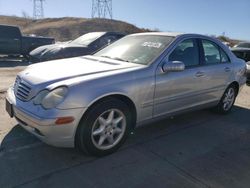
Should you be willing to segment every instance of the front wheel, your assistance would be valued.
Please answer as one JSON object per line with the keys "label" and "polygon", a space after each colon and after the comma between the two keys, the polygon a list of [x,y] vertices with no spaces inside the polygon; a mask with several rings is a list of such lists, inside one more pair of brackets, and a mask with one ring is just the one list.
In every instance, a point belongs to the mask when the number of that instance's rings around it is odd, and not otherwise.
{"label": "front wheel", "polygon": [[99,103],[94,106],[90,110],[83,118],[80,122],[76,135],[76,146],[81,150],[93,155],[98,156],[102,156],[110,154],[117,150],[125,141],[130,131],[131,125],[132,124],[131,117],[128,107],[125,103],[117,99],[107,99]]}
{"label": "front wheel", "polygon": [[237,95],[237,91],[234,85],[230,85],[226,90],[223,95],[219,103],[216,107],[215,110],[220,113],[225,114],[229,113],[231,110],[233,106]]}

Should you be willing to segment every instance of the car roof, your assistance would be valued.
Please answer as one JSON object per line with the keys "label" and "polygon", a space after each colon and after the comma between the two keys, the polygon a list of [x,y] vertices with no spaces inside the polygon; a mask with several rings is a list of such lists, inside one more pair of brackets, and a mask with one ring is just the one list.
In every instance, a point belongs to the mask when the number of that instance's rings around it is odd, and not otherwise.
{"label": "car roof", "polygon": [[[125,36],[125,34],[120,32],[110,31],[101,31],[99,32],[88,32],[91,33],[100,33],[101,35],[102,36],[106,34],[110,34],[119,35]],[[86,32],[86,34],[87,34],[87,33]]]}
{"label": "car roof", "polygon": [[140,33],[130,34],[134,36],[148,35],[152,35],[167,36],[176,37],[183,34],[184,33],[169,32],[142,32],[144,33]]}
{"label": "car roof", "polygon": [[19,26],[11,25],[0,24],[0,27],[6,27],[17,28]]}
{"label": "car roof", "polygon": [[203,37],[207,38],[207,37],[211,38],[211,37],[204,35],[191,33],[187,33],[173,32],[143,32],[145,33],[141,33],[131,34],[134,36],[149,35],[167,36],[174,37],[182,36],[191,37]]}

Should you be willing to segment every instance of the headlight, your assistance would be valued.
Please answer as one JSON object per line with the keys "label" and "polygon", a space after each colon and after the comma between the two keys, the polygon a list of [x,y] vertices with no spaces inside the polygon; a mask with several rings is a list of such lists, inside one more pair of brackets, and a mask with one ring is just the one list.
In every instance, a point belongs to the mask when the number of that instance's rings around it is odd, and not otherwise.
{"label": "headlight", "polygon": [[39,104],[40,104],[46,109],[54,108],[62,102],[66,96],[68,91],[67,87],[60,87],[51,91],[45,90],[42,91],[34,98],[33,103],[38,105]]}
{"label": "headlight", "polygon": [[33,103],[36,105],[40,105],[45,96],[50,92],[47,90],[43,90],[40,92],[39,93],[33,100]]}

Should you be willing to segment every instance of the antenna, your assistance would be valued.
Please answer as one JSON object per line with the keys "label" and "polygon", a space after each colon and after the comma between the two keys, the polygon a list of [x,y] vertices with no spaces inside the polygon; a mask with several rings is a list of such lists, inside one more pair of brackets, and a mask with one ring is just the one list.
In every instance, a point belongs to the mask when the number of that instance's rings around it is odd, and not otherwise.
{"label": "antenna", "polygon": [[43,2],[46,0],[33,0],[33,18],[36,19],[40,19],[44,17],[44,13]]}
{"label": "antenna", "polygon": [[106,18],[107,15],[111,20],[112,18],[112,0],[92,0],[92,18],[98,17],[99,18]]}

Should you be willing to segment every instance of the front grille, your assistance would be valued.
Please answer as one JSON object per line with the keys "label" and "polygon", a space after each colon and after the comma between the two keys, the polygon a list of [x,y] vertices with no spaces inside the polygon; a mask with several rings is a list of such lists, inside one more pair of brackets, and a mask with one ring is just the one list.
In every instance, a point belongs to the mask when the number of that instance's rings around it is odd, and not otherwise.
{"label": "front grille", "polygon": [[17,77],[14,85],[14,90],[16,97],[23,101],[27,101],[28,100],[31,89],[31,88],[28,84],[23,81],[22,81],[20,77]]}

